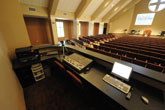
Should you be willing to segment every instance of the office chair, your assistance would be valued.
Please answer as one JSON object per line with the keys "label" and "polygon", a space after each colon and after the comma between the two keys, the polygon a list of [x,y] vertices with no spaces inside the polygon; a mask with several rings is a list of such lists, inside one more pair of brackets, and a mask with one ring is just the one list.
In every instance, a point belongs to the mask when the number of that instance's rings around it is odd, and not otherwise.
{"label": "office chair", "polygon": [[57,61],[54,61],[59,67],[65,70],[65,68],[62,64]]}
{"label": "office chair", "polygon": [[74,74],[70,71],[68,70],[65,71],[71,76],[71,77],[75,85],[79,87],[79,88],[83,88],[83,84],[81,80]]}
{"label": "office chair", "polygon": [[[60,67],[61,72],[66,73],[67,73],[67,77],[69,75],[72,79],[75,85],[81,88],[83,88],[83,85],[81,80],[75,75],[70,71],[65,69],[65,68],[62,64],[57,61],[53,61]],[[66,75],[66,74],[65,73],[65,75]]]}
{"label": "office chair", "polygon": [[147,36],[145,37],[150,37],[152,31],[150,30],[144,30],[143,35],[143,37]]}

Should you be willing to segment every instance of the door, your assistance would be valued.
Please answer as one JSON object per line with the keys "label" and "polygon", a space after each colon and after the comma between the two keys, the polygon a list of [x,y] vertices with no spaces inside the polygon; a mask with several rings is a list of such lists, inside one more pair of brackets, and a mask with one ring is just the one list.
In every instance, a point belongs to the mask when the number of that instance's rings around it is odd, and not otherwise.
{"label": "door", "polygon": [[99,23],[94,23],[94,36],[98,35],[99,31]]}
{"label": "door", "polygon": [[87,22],[80,22],[81,26],[81,30],[80,34],[81,32],[80,37],[87,36],[88,36],[88,31],[89,23]]}
{"label": "door", "polygon": [[107,23],[104,24],[103,34],[106,34],[107,30]]}
{"label": "door", "polygon": [[52,44],[52,38],[51,36],[49,23],[48,19],[40,18],[34,18],[26,17],[24,18],[26,26],[29,36],[30,42],[31,40],[31,45],[35,45],[46,44]]}

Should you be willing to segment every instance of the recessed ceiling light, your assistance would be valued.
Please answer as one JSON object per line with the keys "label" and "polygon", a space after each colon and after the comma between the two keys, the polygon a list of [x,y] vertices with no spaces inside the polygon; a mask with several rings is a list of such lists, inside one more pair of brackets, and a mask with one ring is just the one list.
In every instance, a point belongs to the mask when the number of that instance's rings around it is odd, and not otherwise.
{"label": "recessed ceiling light", "polygon": [[107,7],[110,2],[109,0],[104,6],[104,8]]}
{"label": "recessed ceiling light", "polygon": [[117,11],[118,7],[117,6],[114,10],[114,12]]}
{"label": "recessed ceiling light", "polygon": [[128,10],[128,9],[127,8],[122,11],[125,12]]}

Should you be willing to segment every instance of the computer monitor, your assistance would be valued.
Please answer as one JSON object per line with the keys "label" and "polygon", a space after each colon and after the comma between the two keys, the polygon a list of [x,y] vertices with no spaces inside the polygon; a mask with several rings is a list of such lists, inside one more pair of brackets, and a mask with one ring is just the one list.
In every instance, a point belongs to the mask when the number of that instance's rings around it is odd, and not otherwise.
{"label": "computer monitor", "polygon": [[126,81],[129,81],[130,76],[132,72],[133,68],[129,66],[116,62],[115,61],[111,72],[113,75],[118,77]]}
{"label": "computer monitor", "polygon": [[162,31],[161,34],[161,36],[165,36],[165,31]]}

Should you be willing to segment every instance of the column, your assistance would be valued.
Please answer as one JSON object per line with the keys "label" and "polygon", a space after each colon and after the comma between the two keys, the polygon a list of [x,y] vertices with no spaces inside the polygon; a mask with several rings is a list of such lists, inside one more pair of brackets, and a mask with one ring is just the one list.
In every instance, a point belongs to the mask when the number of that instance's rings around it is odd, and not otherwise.
{"label": "column", "polygon": [[94,25],[94,21],[89,21],[89,35],[88,33],[89,36],[93,35]]}
{"label": "column", "polygon": [[79,38],[79,21],[77,20],[73,20],[74,33],[74,38],[77,39]]}
{"label": "column", "polygon": [[54,16],[50,16],[50,20],[51,28],[53,39],[54,44],[57,45],[58,43],[58,39],[57,30],[55,18]]}

